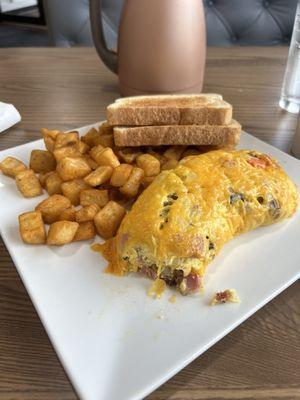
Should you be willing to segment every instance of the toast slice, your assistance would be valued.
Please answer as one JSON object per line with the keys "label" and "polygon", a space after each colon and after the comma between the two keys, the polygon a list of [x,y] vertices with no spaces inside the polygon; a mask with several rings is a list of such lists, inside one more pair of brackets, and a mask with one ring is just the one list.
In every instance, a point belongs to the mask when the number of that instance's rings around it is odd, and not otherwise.
{"label": "toast slice", "polygon": [[114,140],[116,146],[140,146],[179,145],[236,145],[239,141],[241,129],[241,125],[233,119],[229,125],[185,125],[151,126],[129,127],[114,127]]}
{"label": "toast slice", "polygon": [[118,99],[112,104],[107,107],[107,120],[110,125],[115,126],[139,126],[162,125],[204,125],[208,124],[213,125],[226,125],[230,123],[232,119],[232,106],[224,100],[220,94],[196,94],[194,95],[165,95],[143,96],[130,97]]}

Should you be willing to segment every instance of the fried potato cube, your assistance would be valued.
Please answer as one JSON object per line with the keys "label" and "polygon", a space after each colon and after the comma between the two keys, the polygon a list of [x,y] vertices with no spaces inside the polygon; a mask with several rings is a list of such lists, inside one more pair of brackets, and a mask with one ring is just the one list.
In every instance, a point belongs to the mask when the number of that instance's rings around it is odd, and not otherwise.
{"label": "fried potato cube", "polygon": [[60,133],[56,136],[54,148],[57,149],[63,147],[74,145],[76,145],[77,144],[79,140],[79,136],[78,132],[74,131],[75,132],[68,132]]}
{"label": "fried potato cube", "polygon": [[49,245],[63,245],[69,243],[71,243],[78,229],[79,225],[77,222],[67,221],[58,221],[51,224],[48,232],[47,243]]}
{"label": "fried potato cube", "polygon": [[59,220],[64,221],[75,221],[76,219],[76,208],[73,206],[70,207],[64,210],[60,213]]}
{"label": "fried potato cube", "polygon": [[77,150],[82,154],[83,154],[87,153],[90,149],[90,145],[89,147],[88,144],[85,143],[81,140],[80,139],[76,145]]}
{"label": "fried potato cube", "polygon": [[168,160],[164,163],[163,164],[161,168],[163,170],[168,170],[173,169],[178,165],[178,161],[175,159],[171,159],[169,160]]}
{"label": "fried potato cube", "polygon": [[52,172],[43,173],[39,173],[38,178],[40,183],[43,188],[45,188],[45,184],[46,180],[50,175],[54,173],[54,171],[50,171]]}
{"label": "fried potato cube", "polygon": [[45,182],[45,188],[48,193],[50,196],[54,194],[62,194],[61,184],[63,183],[62,179],[60,177],[57,172],[52,172],[46,177]]}
{"label": "fried potato cube", "polygon": [[166,159],[169,160],[174,159],[178,161],[179,161],[184,151],[186,150],[187,146],[174,145],[174,146],[169,147],[163,154]]}
{"label": "fried potato cube", "polygon": [[90,187],[84,180],[80,179],[75,179],[70,181],[64,182],[61,185],[62,192],[64,196],[68,198],[74,206],[78,205],[80,201],[80,192],[85,189],[89,189]]}
{"label": "fried potato cube", "polygon": [[92,155],[93,149],[91,151],[91,155],[100,166],[105,165],[110,166],[113,168],[114,168],[121,164],[120,163],[117,157],[113,151],[112,149],[107,147],[108,148],[105,148],[101,151],[97,153],[96,157]]}
{"label": "fried potato cube", "polygon": [[162,164],[165,159],[163,155],[155,151],[151,148],[147,150],[147,153],[156,158],[160,163],[161,166]]}
{"label": "fried potato cube", "polygon": [[90,147],[93,147],[98,145],[99,143],[98,141],[100,137],[100,134],[98,130],[94,128],[92,128],[80,139]]}
{"label": "fried potato cube", "polygon": [[52,153],[46,150],[32,150],[30,158],[30,167],[34,172],[38,173],[45,172],[43,173],[54,171],[56,167],[56,161]]}
{"label": "fried potato cube", "polygon": [[99,167],[84,178],[84,181],[91,186],[94,187],[98,186],[104,183],[109,180],[113,172],[113,168],[112,167],[107,165],[104,165]]}
{"label": "fried potato cube", "polygon": [[57,167],[57,171],[63,181],[73,180],[74,179],[78,178],[82,178],[89,174],[91,171],[91,169],[86,160],[83,158],[65,157],[58,162]]}
{"label": "fried potato cube", "polygon": [[120,187],[124,185],[127,181],[128,180],[130,175],[133,168],[133,166],[129,164],[120,164],[119,166],[114,169],[111,177],[110,184],[115,187]]}
{"label": "fried potato cube", "polygon": [[19,172],[16,176],[16,184],[18,189],[22,194],[24,197],[29,198],[38,196],[42,194],[42,188],[40,183],[38,179],[33,170],[26,170]]}
{"label": "fried potato cube", "polygon": [[142,181],[142,185],[146,188],[147,187],[152,183],[156,176],[151,176],[149,177],[145,176]]}
{"label": "fried potato cube", "polygon": [[94,170],[98,168],[100,166],[87,154],[83,154],[82,156],[87,162],[91,169]]}
{"label": "fried potato cube", "polygon": [[13,157],[8,156],[10,157],[5,158],[0,164],[0,169],[4,175],[15,178],[18,173],[27,169],[26,165],[21,161]]}
{"label": "fried potato cube", "polygon": [[122,149],[117,151],[117,154],[119,158],[123,161],[128,164],[132,164],[136,159],[138,156],[142,154],[142,152],[135,149],[129,148],[122,148]]}
{"label": "fried potato cube", "polygon": [[160,172],[160,161],[152,155],[148,154],[143,154],[138,157],[137,158],[137,166],[142,169],[144,170],[145,176],[154,176],[159,174]]}
{"label": "fried potato cube", "polygon": [[99,164],[97,160],[101,153],[104,149],[105,148],[101,145],[97,145],[97,146],[92,147],[89,153],[89,155],[93,160]]}
{"label": "fried potato cube", "polygon": [[144,172],[141,168],[134,167],[127,182],[120,188],[120,192],[126,196],[129,197],[135,197],[138,193],[139,188],[142,180],[144,176]]}
{"label": "fried potato cube", "polygon": [[61,147],[53,151],[53,154],[57,162],[58,162],[64,158],[67,157],[81,157],[82,155],[76,146],[64,146],[66,147]]}
{"label": "fried potato cube", "polygon": [[63,196],[58,194],[55,194],[44,200],[37,205],[35,209],[37,211],[41,211],[44,222],[50,224],[56,221],[58,221],[61,214],[64,210],[71,207],[71,203],[69,199]]}
{"label": "fried potato cube", "polygon": [[108,147],[113,148],[114,146],[114,138],[113,134],[105,134],[101,135],[98,141],[98,143],[104,147]]}
{"label": "fried potato cube", "polygon": [[44,224],[41,213],[40,211],[33,211],[24,213],[19,216],[19,229],[21,237],[24,243],[31,244],[42,244],[46,242],[46,233]]}
{"label": "fried potato cube", "polygon": [[42,137],[45,138],[43,137],[47,136],[51,137],[54,141],[55,140],[57,135],[62,132],[58,130],[50,130],[45,128],[41,128],[40,131]]}
{"label": "fried potato cube", "polygon": [[77,211],[76,212],[75,218],[76,222],[80,223],[82,222],[93,221],[94,218],[97,213],[99,212],[100,208],[97,204],[93,204],[83,207]]}
{"label": "fried potato cube", "polygon": [[53,152],[57,135],[61,133],[59,130],[50,130],[43,128],[40,131],[42,136],[44,140],[45,146],[48,151]]}
{"label": "fried potato cube", "polygon": [[85,189],[87,190],[82,190],[80,193],[80,205],[85,206],[96,204],[100,207],[104,206],[108,203],[109,199],[109,195],[108,190],[90,189]]}
{"label": "fried potato cube", "polygon": [[101,136],[109,134],[113,134],[113,127],[106,121],[104,122],[99,126],[98,130]]}
{"label": "fried potato cube", "polygon": [[95,226],[93,221],[87,221],[79,224],[78,230],[77,230],[75,235],[73,239],[73,242],[78,241],[94,239],[96,233]]}
{"label": "fried potato cube", "polygon": [[97,213],[94,219],[94,221],[98,234],[105,239],[109,239],[115,235],[126,213],[125,208],[113,201],[109,201],[104,208]]}

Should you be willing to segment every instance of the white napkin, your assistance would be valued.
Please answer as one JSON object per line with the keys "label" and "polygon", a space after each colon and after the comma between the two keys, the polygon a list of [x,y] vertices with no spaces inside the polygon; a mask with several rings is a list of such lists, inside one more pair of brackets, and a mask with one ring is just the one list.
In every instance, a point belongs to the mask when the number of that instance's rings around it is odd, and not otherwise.
{"label": "white napkin", "polygon": [[8,104],[1,102],[0,103],[0,132],[2,132],[9,128],[20,121],[21,120],[21,116],[17,110],[12,104]]}

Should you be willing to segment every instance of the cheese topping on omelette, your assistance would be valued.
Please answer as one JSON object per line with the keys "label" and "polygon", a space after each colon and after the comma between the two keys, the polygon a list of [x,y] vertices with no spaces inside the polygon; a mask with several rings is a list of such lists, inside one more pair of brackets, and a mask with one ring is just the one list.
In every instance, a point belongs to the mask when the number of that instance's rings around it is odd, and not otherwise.
{"label": "cheese topping on omelette", "polygon": [[198,291],[207,265],[212,261],[226,242],[238,235],[263,225],[271,224],[292,216],[296,210],[298,202],[298,193],[295,185],[273,158],[255,151],[234,151],[219,150],[183,159],[176,169],[162,172],[140,196],[124,219],[115,238],[108,241],[102,246],[103,255],[109,262],[108,272],[121,275],[128,272],[139,272],[153,279],[162,279],[170,286],[174,286],[184,294]]}

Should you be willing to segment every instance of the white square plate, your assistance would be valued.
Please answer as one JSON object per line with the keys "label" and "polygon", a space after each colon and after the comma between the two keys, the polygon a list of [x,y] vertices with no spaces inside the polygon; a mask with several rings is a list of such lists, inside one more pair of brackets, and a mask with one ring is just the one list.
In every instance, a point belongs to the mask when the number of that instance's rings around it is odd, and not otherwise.
{"label": "white square plate", "polygon": [[[287,221],[242,235],[226,245],[222,252],[208,268],[204,296],[178,297],[174,304],[168,301],[173,291],[167,290],[161,300],[154,300],[145,295],[151,281],[135,276],[120,278],[103,273],[106,264],[99,254],[91,251],[87,242],[78,243],[58,248],[43,246],[30,246],[22,244],[18,232],[17,215],[34,208],[43,198],[25,199],[18,193],[13,179],[0,175],[0,215],[1,235],[60,359],[80,397],[87,400],[105,399],[114,400],[141,399],[162,384],[291,284],[300,276],[300,213]],[[240,147],[259,150],[274,155],[299,187],[300,183],[300,161],[260,141],[249,134],[243,133]],[[209,302],[213,293],[226,288],[235,288],[241,297],[242,303],[223,306],[210,307]],[[0,160],[10,154],[28,163],[30,153],[33,148],[42,148],[44,143],[40,140],[0,152]],[[88,128],[80,128],[80,134],[84,133]]]}

